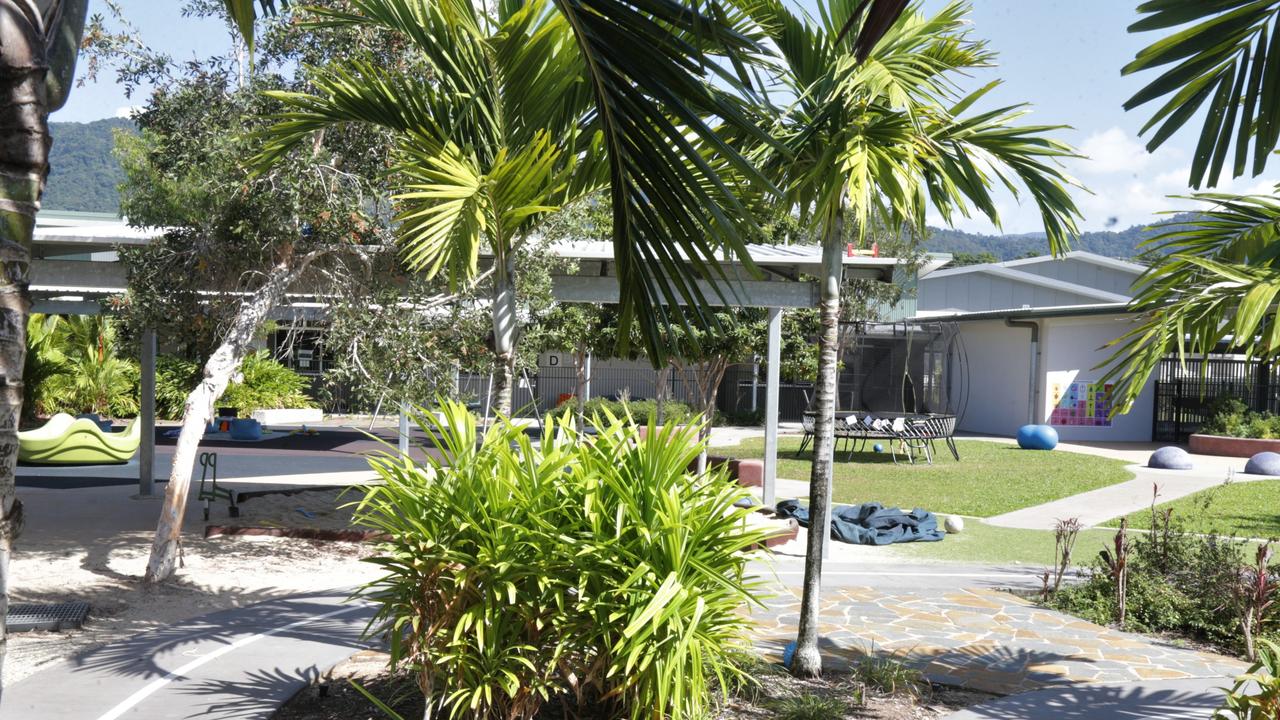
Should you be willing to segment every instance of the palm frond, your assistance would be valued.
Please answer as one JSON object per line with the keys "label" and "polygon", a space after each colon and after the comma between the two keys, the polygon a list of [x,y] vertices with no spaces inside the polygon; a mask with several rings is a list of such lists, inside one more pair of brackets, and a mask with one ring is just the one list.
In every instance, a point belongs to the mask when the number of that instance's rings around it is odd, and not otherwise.
{"label": "palm frond", "polygon": [[1130,32],[1182,28],[1145,48],[1123,70],[1124,75],[1160,68],[1165,71],[1125,103],[1126,111],[1161,98],[1166,98],[1142,129],[1142,135],[1153,129],[1146,147],[1152,152],[1193,118],[1208,102],[1188,181],[1196,188],[1218,184],[1233,144],[1235,151],[1231,166],[1232,178],[1246,173],[1251,141],[1253,145],[1252,175],[1260,175],[1280,139],[1280,0],[1149,0],[1137,9],[1146,16],[1129,27]]}
{"label": "palm frond", "polygon": [[1280,289],[1280,201],[1273,197],[1199,194],[1192,197],[1208,205],[1206,210],[1147,241],[1145,246],[1170,253],[1141,276],[1131,307],[1143,316],[1137,327],[1109,344],[1116,350],[1103,366],[1109,368],[1102,382],[1114,382],[1113,403],[1119,413],[1131,408],[1162,358],[1174,351],[1185,364],[1187,356],[1202,358],[1225,349],[1252,358],[1269,359],[1280,353],[1280,326],[1276,317],[1276,299]]}
{"label": "palm frond", "polygon": [[229,16],[233,21],[251,50],[254,46],[255,36],[255,23],[258,17],[259,9],[265,16],[275,16],[280,9],[289,7],[289,0],[232,0],[224,0],[224,5]]}

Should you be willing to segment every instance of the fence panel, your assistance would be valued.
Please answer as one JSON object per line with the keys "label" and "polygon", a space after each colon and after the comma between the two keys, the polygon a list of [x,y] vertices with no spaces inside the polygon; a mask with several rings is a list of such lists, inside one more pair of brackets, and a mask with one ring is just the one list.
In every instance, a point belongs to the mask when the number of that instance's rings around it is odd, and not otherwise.
{"label": "fence panel", "polygon": [[1186,369],[1176,357],[1167,357],[1161,361],[1156,374],[1152,436],[1155,441],[1183,443],[1207,420],[1215,402],[1227,398],[1238,398],[1254,411],[1280,413],[1280,368],[1269,363],[1224,357],[1214,357],[1207,360],[1188,359]]}

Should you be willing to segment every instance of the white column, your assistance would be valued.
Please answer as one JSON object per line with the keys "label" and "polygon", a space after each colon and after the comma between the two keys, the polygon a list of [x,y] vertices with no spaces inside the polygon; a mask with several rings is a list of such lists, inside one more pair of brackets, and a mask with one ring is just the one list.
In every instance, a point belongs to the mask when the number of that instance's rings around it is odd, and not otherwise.
{"label": "white column", "polygon": [[768,309],[768,332],[765,419],[764,472],[762,491],[762,503],[766,506],[773,506],[776,502],[775,493],[777,462],[779,398],[782,309],[777,307]]}
{"label": "white column", "polygon": [[402,401],[399,405],[398,426],[398,450],[403,454],[408,452],[409,446],[409,415],[407,403]]}
{"label": "white column", "polygon": [[154,329],[144,329],[142,336],[140,379],[141,390],[139,419],[141,438],[139,454],[139,497],[151,497],[154,493],[155,423],[156,345],[156,335]]}
{"label": "white column", "polygon": [[591,386],[592,364],[592,354],[588,352],[585,356],[584,369],[584,379],[582,393],[584,402],[591,400]]}

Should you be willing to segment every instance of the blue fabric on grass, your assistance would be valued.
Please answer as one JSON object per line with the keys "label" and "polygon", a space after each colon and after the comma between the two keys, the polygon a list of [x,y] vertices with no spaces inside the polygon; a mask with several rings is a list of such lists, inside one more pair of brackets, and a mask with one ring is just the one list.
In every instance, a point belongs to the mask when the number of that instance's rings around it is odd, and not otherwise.
{"label": "blue fabric on grass", "polygon": [[[938,529],[938,521],[932,512],[917,508],[909,512],[896,508],[886,508],[877,502],[857,505],[837,505],[832,510],[831,529],[832,537],[843,542],[878,546],[904,542],[930,542],[943,540],[945,533]],[[782,518],[794,518],[806,529],[810,524],[809,510],[796,500],[785,500],[776,505],[776,516]]]}

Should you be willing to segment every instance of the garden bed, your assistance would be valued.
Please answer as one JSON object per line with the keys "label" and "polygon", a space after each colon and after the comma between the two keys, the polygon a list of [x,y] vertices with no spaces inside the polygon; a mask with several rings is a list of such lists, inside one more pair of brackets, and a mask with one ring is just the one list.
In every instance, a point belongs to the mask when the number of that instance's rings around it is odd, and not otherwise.
{"label": "garden bed", "polygon": [[[868,690],[854,680],[849,673],[829,672],[819,680],[797,680],[778,666],[761,663],[750,670],[760,684],[756,689],[738,693],[711,717],[720,720],[740,719],[765,720],[784,716],[780,712],[788,700],[811,703],[816,713],[825,708],[826,713],[787,715],[795,717],[820,717],[838,720],[848,718],[888,720],[911,720],[944,717],[965,707],[992,699],[989,694],[942,686],[927,687],[922,699]],[[387,673],[387,654],[376,651],[362,651],[324,675],[325,682],[304,688],[272,716],[272,720],[343,720],[386,717],[371,702],[352,687],[349,681],[355,681],[407,718],[422,717],[422,704],[412,680]],[[559,719],[565,717],[560,707],[547,707],[538,717]]]}
{"label": "garden bed", "polygon": [[1190,452],[1196,454],[1235,457],[1248,458],[1260,452],[1280,452],[1280,439],[1265,439],[1230,437],[1226,436],[1202,434],[1191,434],[1189,440]]}

